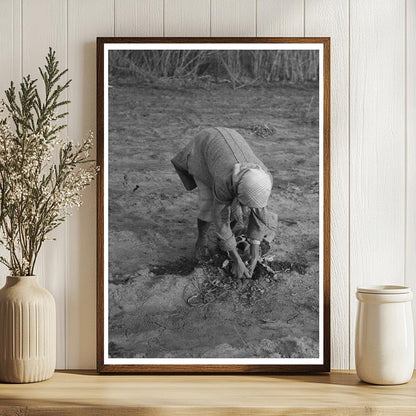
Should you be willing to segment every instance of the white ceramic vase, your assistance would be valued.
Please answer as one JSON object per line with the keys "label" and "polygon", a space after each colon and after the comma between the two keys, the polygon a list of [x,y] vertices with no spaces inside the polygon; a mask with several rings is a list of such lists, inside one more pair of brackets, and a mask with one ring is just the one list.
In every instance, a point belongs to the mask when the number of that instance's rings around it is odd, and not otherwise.
{"label": "white ceramic vase", "polygon": [[26,383],[42,381],[51,377],[54,373],[56,362],[56,314],[54,297],[45,289],[40,287],[36,276],[25,276],[19,277],[9,276],[4,287],[0,291],[0,381],[12,383]]}
{"label": "white ceramic vase", "polygon": [[410,288],[402,286],[375,286],[367,288],[358,288],[356,295],[359,302],[356,328],[355,351],[355,361],[357,373],[361,380],[368,383],[384,385],[402,384],[408,382],[412,376],[414,365],[414,336],[411,303],[413,295]]}

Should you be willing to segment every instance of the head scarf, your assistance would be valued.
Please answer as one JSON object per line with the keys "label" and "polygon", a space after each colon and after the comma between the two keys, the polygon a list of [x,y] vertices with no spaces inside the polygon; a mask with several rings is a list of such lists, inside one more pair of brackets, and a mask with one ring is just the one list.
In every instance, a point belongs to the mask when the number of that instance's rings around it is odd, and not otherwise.
{"label": "head scarf", "polygon": [[238,201],[243,205],[252,208],[264,208],[267,204],[272,188],[272,184],[270,176],[259,166],[255,164],[237,164],[234,166],[233,179]]}

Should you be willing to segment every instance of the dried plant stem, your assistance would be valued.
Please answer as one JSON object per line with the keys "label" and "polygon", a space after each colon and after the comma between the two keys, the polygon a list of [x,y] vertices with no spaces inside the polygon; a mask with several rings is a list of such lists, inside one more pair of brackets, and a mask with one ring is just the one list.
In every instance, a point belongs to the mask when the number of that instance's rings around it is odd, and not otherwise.
{"label": "dried plant stem", "polygon": [[[45,67],[39,70],[44,86],[45,94],[42,99],[37,88],[37,80],[32,80],[29,75],[23,78],[18,92],[12,82],[6,93],[7,103],[0,106],[0,115],[6,112],[6,117],[0,118],[0,243],[9,251],[9,259],[0,256],[0,262],[8,267],[12,275],[33,275],[36,262],[41,248],[49,233],[63,222],[73,206],[80,206],[82,190],[94,179],[96,172],[95,163],[89,157],[89,152],[92,146],[93,138],[91,134],[78,145],[74,145],[71,141],[64,141],[59,138],[59,133],[66,125],[58,122],[68,114],[59,110],[70,102],[66,100],[60,101],[60,96],[68,88],[70,81],[59,83],[68,70],[60,71],[54,52],[50,49],[46,59]],[[59,153],[59,160],[55,163],[51,161],[55,153]]]}

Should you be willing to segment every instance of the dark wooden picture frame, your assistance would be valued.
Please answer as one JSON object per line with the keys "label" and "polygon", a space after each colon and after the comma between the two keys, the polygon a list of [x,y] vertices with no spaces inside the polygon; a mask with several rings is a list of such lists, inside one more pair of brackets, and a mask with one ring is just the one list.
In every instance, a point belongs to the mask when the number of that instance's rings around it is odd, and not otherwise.
{"label": "dark wooden picture frame", "polygon": [[[97,370],[101,373],[163,373],[167,374],[180,373],[202,373],[206,374],[213,373],[229,374],[234,373],[295,373],[326,372],[330,371],[330,39],[322,37],[310,38],[97,38],[97,163],[100,167],[97,182]],[[104,200],[106,192],[104,188],[105,173],[108,168],[105,164],[105,153],[104,130],[105,126],[104,97],[106,93],[104,86],[105,44],[123,44],[151,43],[168,44],[195,43],[202,44],[231,43],[252,44],[265,43],[288,44],[322,44],[323,56],[323,75],[323,113],[321,120],[323,155],[320,160],[323,161],[323,206],[322,212],[323,220],[323,247],[321,251],[323,255],[323,280],[322,285],[323,301],[321,300],[323,307],[323,329],[322,346],[323,354],[320,364],[183,364],[106,364],[104,355],[105,325],[106,320],[104,299],[105,281],[104,253],[106,243],[104,229]]]}

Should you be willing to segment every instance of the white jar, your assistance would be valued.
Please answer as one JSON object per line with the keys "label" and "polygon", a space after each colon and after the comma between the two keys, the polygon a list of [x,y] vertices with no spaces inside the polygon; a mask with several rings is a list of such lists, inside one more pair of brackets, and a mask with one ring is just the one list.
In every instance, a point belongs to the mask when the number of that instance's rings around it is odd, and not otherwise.
{"label": "white jar", "polygon": [[356,295],[359,301],[356,328],[355,351],[355,361],[357,373],[360,379],[368,383],[388,385],[393,384],[400,384],[408,382],[412,376],[414,365],[414,338],[411,302],[413,295],[410,288],[402,286],[373,286],[366,288],[358,288]]}

